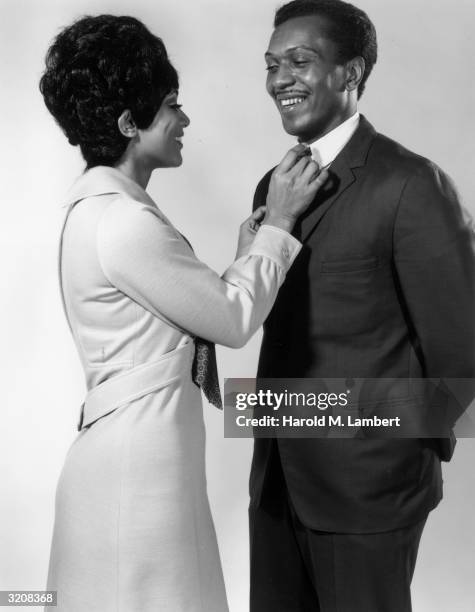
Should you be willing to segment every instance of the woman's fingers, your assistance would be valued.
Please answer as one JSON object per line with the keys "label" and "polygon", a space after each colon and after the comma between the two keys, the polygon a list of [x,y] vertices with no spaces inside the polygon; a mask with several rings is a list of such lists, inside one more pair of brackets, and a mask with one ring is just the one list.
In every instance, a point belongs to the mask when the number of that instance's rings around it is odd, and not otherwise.
{"label": "woman's fingers", "polygon": [[281,173],[286,173],[291,169],[304,157],[308,156],[310,153],[310,149],[304,145],[298,144],[289,150],[280,163],[277,167],[276,170]]}
{"label": "woman's fingers", "polygon": [[307,154],[308,148],[299,145],[288,152],[284,159],[271,176],[267,198],[267,222],[273,221],[273,224],[290,231],[298,217],[305,212],[315,197],[316,192],[326,180],[328,176],[327,172],[320,173],[319,165]]}
{"label": "woman's fingers", "polygon": [[318,163],[313,160],[309,160],[306,166],[303,170],[301,176],[302,180],[306,181],[309,183],[313,180],[319,175],[320,171],[320,167]]}
{"label": "woman's fingers", "polygon": [[293,167],[288,170],[286,174],[290,177],[296,179],[301,177],[301,176],[312,160],[309,156],[305,155],[296,162]]}
{"label": "woman's fingers", "polygon": [[263,206],[260,206],[252,213],[251,218],[252,220],[259,221],[263,219],[265,215],[267,207],[265,205],[261,205]]}
{"label": "woman's fingers", "polygon": [[264,219],[267,209],[266,205],[262,205],[257,208],[246,220],[243,224],[244,228],[248,228],[254,232],[257,232],[263,219]]}
{"label": "woman's fingers", "polygon": [[329,175],[329,173],[328,169],[324,169],[320,172],[310,180],[310,185],[316,189],[318,190],[327,180]]}

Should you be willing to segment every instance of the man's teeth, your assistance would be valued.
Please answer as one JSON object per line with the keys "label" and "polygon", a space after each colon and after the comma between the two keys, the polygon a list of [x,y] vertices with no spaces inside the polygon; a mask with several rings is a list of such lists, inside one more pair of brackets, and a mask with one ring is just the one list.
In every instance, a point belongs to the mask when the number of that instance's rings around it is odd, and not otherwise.
{"label": "man's teeth", "polygon": [[280,100],[281,105],[284,107],[292,106],[300,103],[304,101],[304,98],[300,97],[298,98],[284,99]]}
{"label": "man's teeth", "polygon": [[182,143],[182,137],[175,137],[175,140],[181,143]]}

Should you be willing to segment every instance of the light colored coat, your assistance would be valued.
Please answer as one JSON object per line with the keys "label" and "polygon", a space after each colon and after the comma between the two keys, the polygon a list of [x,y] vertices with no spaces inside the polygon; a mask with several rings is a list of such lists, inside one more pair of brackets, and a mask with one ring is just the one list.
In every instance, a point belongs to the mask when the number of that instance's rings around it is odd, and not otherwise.
{"label": "light colored coat", "polygon": [[206,491],[205,462],[205,435],[200,391],[190,378],[194,347],[194,335],[232,347],[242,346],[262,323],[271,308],[286,273],[301,247],[288,233],[269,226],[261,227],[247,253],[241,253],[221,277],[197,259],[187,243],[141,187],[114,168],[96,167],[82,175],[69,194],[67,219],[62,236],[60,270],[65,307],[90,390],[127,372],[180,354],[179,375],[172,382],[125,404],[81,430],[68,453],[57,489],[55,523],[47,587],[58,592],[58,612],[224,612],[228,609],[216,538]]}

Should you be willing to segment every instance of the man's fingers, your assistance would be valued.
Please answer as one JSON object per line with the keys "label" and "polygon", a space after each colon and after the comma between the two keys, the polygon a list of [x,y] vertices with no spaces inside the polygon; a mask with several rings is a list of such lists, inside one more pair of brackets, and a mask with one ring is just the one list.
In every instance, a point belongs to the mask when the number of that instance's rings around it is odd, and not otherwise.
{"label": "man's fingers", "polygon": [[298,144],[288,151],[278,166],[277,170],[282,173],[288,172],[292,168],[293,168],[298,161],[304,157],[310,155],[310,149],[304,145]]}

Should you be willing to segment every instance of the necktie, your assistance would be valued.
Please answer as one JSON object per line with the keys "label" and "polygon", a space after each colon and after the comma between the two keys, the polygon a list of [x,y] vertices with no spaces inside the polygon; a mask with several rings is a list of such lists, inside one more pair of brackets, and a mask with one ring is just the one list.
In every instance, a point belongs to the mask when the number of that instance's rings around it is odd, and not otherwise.
{"label": "necktie", "polygon": [[[205,396],[210,403],[219,409],[223,408],[222,400],[219,385],[219,379],[217,367],[215,344],[200,337],[195,337],[195,352],[192,367],[192,379],[195,384],[202,389]],[[186,237],[181,235],[193,251],[193,249]]]}
{"label": "necktie", "polygon": [[195,340],[195,353],[192,365],[192,379],[203,391],[209,402],[219,409],[223,408],[221,395],[219,386],[215,346],[213,343],[197,337]]}

